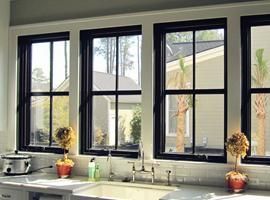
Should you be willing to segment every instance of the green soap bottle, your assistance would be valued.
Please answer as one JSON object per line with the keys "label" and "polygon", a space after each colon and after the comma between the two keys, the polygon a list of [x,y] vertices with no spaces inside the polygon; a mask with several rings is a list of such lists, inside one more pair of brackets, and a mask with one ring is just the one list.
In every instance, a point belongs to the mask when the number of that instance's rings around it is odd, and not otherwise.
{"label": "green soap bottle", "polygon": [[100,171],[99,166],[100,165],[96,164],[94,177],[95,179],[95,181],[100,181]]}
{"label": "green soap bottle", "polygon": [[91,181],[95,181],[95,168],[96,170],[95,158],[92,158],[89,163],[88,166],[88,180]]}

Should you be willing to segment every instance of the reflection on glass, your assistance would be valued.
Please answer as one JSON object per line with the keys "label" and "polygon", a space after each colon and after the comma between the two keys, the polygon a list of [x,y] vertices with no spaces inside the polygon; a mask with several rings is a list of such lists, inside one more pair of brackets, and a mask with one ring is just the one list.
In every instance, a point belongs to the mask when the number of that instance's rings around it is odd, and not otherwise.
{"label": "reflection on glass", "polygon": [[[52,118],[53,126],[53,133],[55,133],[56,129],[63,127],[68,127],[69,125],[69,97],[67,96],[56,96],[54,97],[53,98],[53,120]],[[55,143],[54,140],[53,143]]]}
{"label": "reflection on glass", "polygon": [[195,150],[197,154],[215,154],[219,155],[224,153],[224,95],[196,95],[196,111],[195,115],[196,117],[195,125],[196,129],[196,135],[195,142],[196,140]]}
{"label": "reflection on glass", "polygon": [[95,38],[93,41],[93,52],[94,50],[93,57],[93,90],[98,90],[102,91],[107,90],[115,90],[115,85],[116,79],[115,81],[116,67],[116,38],[114,37],[107,37],[105,38]]}
{"label": "reflection on glass", "polygon": [[269,122],[270,104],[269,105],[270,94],[259,93],[257,94],[252,94],[251,99],[251,148],[251,155],[254,156],[270,156],[270,144],[269,140],[270,136],[270,126]]}
{"label": "reflection on glass", "polygon": [[119,96],[118,105],[118,143],[119,149],[128,150],[137,150],[139,141],[141,138],[141,96],[139,95],[125,95],[123,96]]}
{"label": "reflection on glass", "polygon": [[50,101],[49,97],[45,97],[41,96],[43,97],[32,97],[31,100],[31,127],[30,144],[33,145],[38,145],[45,146],[49,145],[49,133],[50,107]]}
{"label": "reflection on glass", "polygon": [[167,33],[166,36],[166,89],[192,89],[192,84],[193,76],[192,78],[193,56],[193,32],[174,32],[172,33]]}
{"label": "reflection on glass", "polygon": [[53,43],[53,90],[56,91],[69,91],[69,75],[70,71],[69,62],[69,41],[58,41]]}
{"label": "reflection on glass", "polygon": [[270,30],[270,26],[257,26],[255,27],[251,27],[251,49],[250,47],[251,53],[251,77],[252,81],[251,84],[252,88],[265,88],[270,87],[269,71],[270,49],[270,40],[269,36]]}
{"label": "reflection on glass", "polygon": [[196,88],[205,89],[224,88],[224,29],[213,29],[215,30],[210,30],[196,31],[196,84]]}
{"label": "reflection on glass", "polygon": [[165,152],[170,153],[192,153],[192,100],[192,96],[188,95],[170,95],[166,97],[166,135]]}
{"label": "reflection on glass", "polygon": [[93,99],[93,111],[92,118],[93,128],[92,132],[95,134],[92,134],[92,144],[93,148],[100,149],[102,149],[115,146],[115,96],[110,96],[106,95],[108,96],[94,96]]}
{"label": "reflection on glass", "polygon": [[137,35],[133,36],[125,36],[119,37],[119,62],[118,66],[119,82],[119,90],[140,90],[141,82],[141,35]]}
{"label": "reflection on glass", "polygon": [[36,43],[32,44],[32,59],[31,63],[32,67],[32,76],[31,80],[32,88],[32,92],[46,92],[50,90],[50,44],[51,43],[48,42],[44,43]]}

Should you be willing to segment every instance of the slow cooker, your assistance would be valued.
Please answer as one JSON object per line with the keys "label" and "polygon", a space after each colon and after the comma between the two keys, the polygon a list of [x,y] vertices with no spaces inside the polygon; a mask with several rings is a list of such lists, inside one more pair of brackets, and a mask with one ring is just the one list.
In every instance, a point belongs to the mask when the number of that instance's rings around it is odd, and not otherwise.
{"label": "slow cooker", "polygon": [[21,175],[28,174],[29,170],[31,166],[31,156],[29,155],[23,154],[19,154],[18,151],[14,151],[16,152],[14,153],[3,155],[1,157],[3,160],[3,173],[6,175]]}

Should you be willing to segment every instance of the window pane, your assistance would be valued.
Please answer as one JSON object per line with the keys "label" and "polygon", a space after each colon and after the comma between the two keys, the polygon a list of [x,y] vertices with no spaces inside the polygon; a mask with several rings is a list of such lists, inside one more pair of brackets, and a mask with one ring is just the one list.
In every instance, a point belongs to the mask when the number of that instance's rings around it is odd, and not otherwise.
{"label": "window pane", "polygon": [[114,149],[115,143],[115,96],[94,96],[93,99],[93,113],[92,117],[93,127],[92,133],[93,144],[93,148],[103,149],[109,147],[113,147]]}
{"label": "window pane", "polygon": [[196,144],[195,149],[197,154],[219,154],[219,155],[224,153],[224,95],[197,95],[195,103],[196,109],[196,114],[195,112],[196,119],[195,123],[196,131],[196,139],[195,137]]}
{"label": "window pane", "polygon": [[270,126],[269,122],[270,104],[269,105],[270,94],[265,94],[262,93],[258,94],[252,94],[251,101],[251,155],[256,156],[270,156]]}
{"label": "window pane", "polygon": [[196,31],[196,88],[205,89],[220,88],[224,88],[224,29],[217,29],[213,30]]}
{"label": "window pane", "polygon": [[115,90],[116,88],[116,84],[115,86],[116,81],[115,77],[116,71],[116,38],[114,37],[108,37],[106,38],[95,38],[93,41],[93,73],[93,90],[98,90],[102,91],[107,90]]}
{"label": "window pane", "polygon": [[50,90],[50,44],[51,43],[48,42],[44,43],[36,43],[32,44],[32,59],[31,63],[32,67],[32,91],[35,92],[45,92]]}
{"label": "window pane", "polygon": [[118,103],[118,143],[119,149],[126,150],[137,150],[139,141],[141,138],[141,96],[139,95],[126,95],[124,96],[119,96]]}
{"label": "window pane", "polygon": [[270,40],[269,36],[270,32],[270,26],[259,26],[255,27],[251,27],[251,77],[252,79],[251,84],[253,88],[261,88],[270,87],[269,69],[270,53]]}
{"label": "window pane", "polygon": [[38,145],[45,146],[49,145],[49,133],[50,103],[50,98],[48,97],[32,97],[31,100],[31,131],[30,144],[33,145]]}
{"label": "window pane", "polygon": [[119,37],[119,63],[118,67],[119,81],[119,90],[140,90],[141,86],[141,35],[138,35],[134,36],[125,36]]}
{"label": "window pane", "polygon": [[166,137],[165,152],[172,153],[192,153],[192,99],[192,95],[171,95],[166,97],[166,114],[165,112],[166,120]]}
{"label": "window pane", "polygon": [[193,78],[192,74],[193,62],[193,32],[174,32],[172,33],[167,33],[166,36],[166,89],[188,89],[192,88],[192,82]]}
{"label": "window pane", "polygon": [[59,41],[53,43],[53,90],[56,91],[69,91],[69,75],[70,71],[69,64],[69,41]]}
{"label": "window pane", "polygon": [[53,98],[53,122],[52,120],[53,124],[53,133],[55,133],[56,129],[63,127],[68,127],[69,125],[69,97],[67,96],[56,96],[54,97]]}

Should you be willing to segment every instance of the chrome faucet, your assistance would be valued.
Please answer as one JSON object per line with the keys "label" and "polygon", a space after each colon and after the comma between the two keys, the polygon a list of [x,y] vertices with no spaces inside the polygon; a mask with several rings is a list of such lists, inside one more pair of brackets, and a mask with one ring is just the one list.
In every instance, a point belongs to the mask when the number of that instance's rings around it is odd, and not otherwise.
{"label": "chrome faucet", "polygon": [[146,170],[145,168],[144,151],[143,147],[143,143],[140,139],[139,144],[138,157],[141,161],[141,167],[138,171],[137,169],[136,171],[135,162],[128,162],[133,164],[132,167],[132,182],[135,182],[135,177],[136,173],[147,173],[151,174],[151,181],[153,185],[155,178],[155,172],[154,165],[159,165],[157,164],[152,164],[151,170]]}
{"label": "chrome faucet", "polygon": [[109,148],[108,152],[107,161],[109,164],[109,172],[108,181],[113,181],[113,178],[115,174],[113,173],[112,168],[112,158],[111,151]]}

